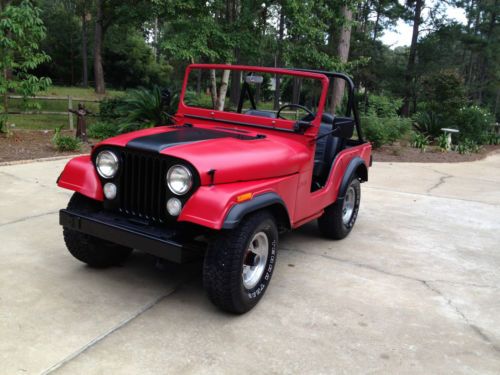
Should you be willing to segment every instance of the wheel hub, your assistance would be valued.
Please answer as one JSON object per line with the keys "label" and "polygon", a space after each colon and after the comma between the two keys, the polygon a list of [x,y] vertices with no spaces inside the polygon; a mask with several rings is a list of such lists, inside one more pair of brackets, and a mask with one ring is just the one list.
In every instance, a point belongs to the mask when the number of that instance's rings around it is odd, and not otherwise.
{"label": "wheel hub", "polygon": [[347,191],[346,195],[344,199],[342,210],[342,218],[344,225],[348,225],[351,219],[354,212],[356,194],[355,190],[353,186],[350,186]]}
{"label": "wheel hub", "polygon": [[244,260],[242,272],[242,278],[245,289],[252,289],[258,284],[264,272],[267,261],[269,250],[269,241],[265,232],[258,232],[253,236],[246,253]]}

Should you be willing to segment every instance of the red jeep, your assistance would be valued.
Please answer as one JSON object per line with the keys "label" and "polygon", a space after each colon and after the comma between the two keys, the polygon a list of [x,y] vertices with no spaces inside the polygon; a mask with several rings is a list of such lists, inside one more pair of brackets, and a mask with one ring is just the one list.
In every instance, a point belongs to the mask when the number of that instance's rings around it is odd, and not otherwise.
{"label": "red jeep", "polygon": [[[203,283],[211,301],[220,308],[235,313],[243,313],[253,308],[264,294],[276,265],[279,235],[318,218],[320,233],[331,239],[342,239],[349,234],[357,218],[360,201],[360,183],[366,181],[371,160],[371,145],[363,139],[354,99],[354,83],[344,74],[319,71],[242,66],[194,64],[187,67],[174,124],[140,130],[105,140],[94,147],[91,155],[77,157],[68,162],[57,183],[61,187],[75,191],[66,209],[59,211],[67,248],[74,257],[94,267],[104,267],[121,263],[135,248],[174,262],[185,262],[204,255]],[[329,93],[334,80],[344,80],[348,91],[342,116],[327,113]]]}

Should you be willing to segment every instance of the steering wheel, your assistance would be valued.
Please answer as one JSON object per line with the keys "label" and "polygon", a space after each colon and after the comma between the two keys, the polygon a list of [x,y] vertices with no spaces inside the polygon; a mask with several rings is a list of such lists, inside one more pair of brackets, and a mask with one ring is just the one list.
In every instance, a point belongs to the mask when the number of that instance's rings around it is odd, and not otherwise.
{"label": "steering wheel", "polygon": [[311,110],[310,111],[307,107],[297,104],[286,104],[279,108],[279,109],[276,116],[278,117],[276,118],[286,119],[282,117],[281,118],[280,114],[283,109],[288,108],[298,108],[303,110],[313,117],[314,119],[315,115]]}

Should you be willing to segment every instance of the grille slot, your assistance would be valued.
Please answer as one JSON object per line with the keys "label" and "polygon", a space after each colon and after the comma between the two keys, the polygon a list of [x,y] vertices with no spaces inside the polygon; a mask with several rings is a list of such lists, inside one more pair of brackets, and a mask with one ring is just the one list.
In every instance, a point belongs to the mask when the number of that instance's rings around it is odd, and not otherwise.
{"label": "grille slot", "polygon": [[166,211],[165,207],[167,191],[167,187],[165,182],[165,178],[167,167],[173,162],[163,156],[127,150],[121,153],[123,168],[121,172],[120,180],[119,211],[129,215],[158,222],[164,222],[166,218]]}

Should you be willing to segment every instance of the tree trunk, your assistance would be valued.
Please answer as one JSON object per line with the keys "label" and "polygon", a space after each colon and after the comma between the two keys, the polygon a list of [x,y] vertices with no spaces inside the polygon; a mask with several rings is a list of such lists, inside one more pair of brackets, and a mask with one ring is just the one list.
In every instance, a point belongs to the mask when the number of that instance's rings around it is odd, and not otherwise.
{"label": "tree trunk", "polygon": [[230,73],[230,70],[224,70],[223,72],[221,84],[219,89],[219,93],[217,103],[217,110],[222,111],[224,110],[224,108],[226,96],[228,85]]}
{"label": "tree trunk", "polygon": [[87,39],[87,13],[85,7],[82,16],[82,86],[86,88],[88,87],[88,62]]}
{"label": "tree trunk", "polygon": [[104,74],[102,60],[103,29],[103,0],[96,0],[96,19],[95,24],[94,47],[94,70],[95,88],[95,92],[99,94],[105,94],[105,87]]}
{"label": "tree trunk", "polygon": [[210,80],[211,88],[210,90],[212,102],[212,108],[215,109],[216,109],[217,101],[217,89],[216,74],[215,69],[211,69],[210,72]]}
{"label": "tree trunk", "polygon": [[[339,40],[337,47],[337,55],[342,63],[346,63],[348,61],[350,46],[351,31],[352,13],[351,9],[346,5],[344,5],[341,10],[341,14],[343,18],[345,23],[340,31]],[[340,104],[342,100],[344,92],[345,86],[345,81],[341,79],[335,79],[333,85],[332,96],[330,104],[330,113],[335,114],[337,108]]]}
{"label": "tree trunk", "polygon": [[[284,35],[284,31],[285,15],[284,13],[283,4],[281,4],[280,14],[279,29],[279,34],[276,58],[275,59],[275,67],[281,67],[282,63],[282,50],[283,46],[282,46]],[[274,110],[279,110],[280,106],[280,76],[275,75],[275,81],[274,104]]]}
{"label": "tree trunk", "polygon": [[380,19],[381,8],[381,4],[380,1],[379,2],[376,9],[376,18],[374,26],[373,37],[373,41],[376,41],[378,36],[378,30]]}
{"label": "tree trunk", "polygon": [[413,95],[412,84],[413,84],[414,74],[416,59],[417,45],[419,33],[419,29],[422,9],[424,5],[424,0],[416,0],[415,4],[415,8],[413,20],[413,28],[412,37],[408,62],[406,71],[405,75],[406,89],[402,110],[401,111],[403,116],[408,117],[410,114],[410,102]]}

